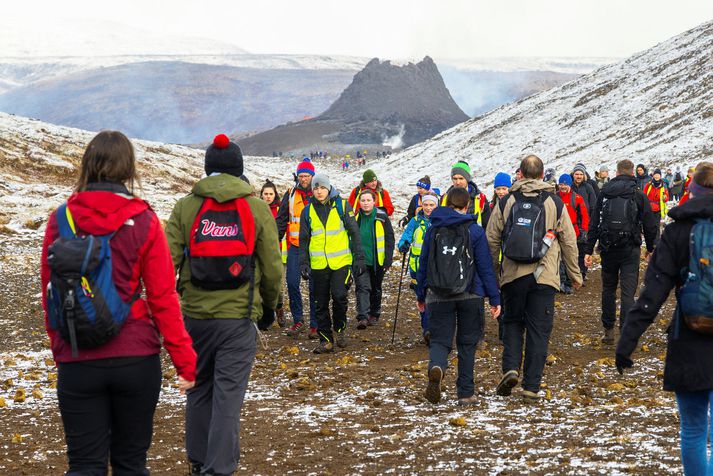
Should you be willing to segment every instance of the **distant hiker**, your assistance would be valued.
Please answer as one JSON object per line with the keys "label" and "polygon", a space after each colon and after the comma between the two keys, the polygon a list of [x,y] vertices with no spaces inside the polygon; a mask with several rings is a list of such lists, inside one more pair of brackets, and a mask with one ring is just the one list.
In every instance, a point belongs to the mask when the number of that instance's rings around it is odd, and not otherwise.
{"label": "distant hiker", "polygon": [[382,184],[378,179],[376,175],[371,169],[367,169],[363,174],[363,178],[359,185],[352,190],[348,200],[355,213],[359,210],[359,198],[362,191],[366,189],[371,189],[377,196],[376,206],[386,212],[389,217],[394,213],[394,207],[391,201],[390,195],[386,189],[384,189]]}
{"label": "distant hiker", "polygon": [[458,377],[456,381],[458,405],[472,405],[478,402],[474,394],[473,370],[476,346],[482,337],[484,325],[483,302],[485,295],[489,298],[492,317],[497,318],[500,313],[500,297],[484,230],[477,224],[475,216],[467,212],[472,199],[465,188],[457,187],[450,192],[446,206],[437,208],[432,214],[432,226],[425,234],[422,251],[423,258],[417,273],[417,296],[419,311],[423,312],[428,308],[430,333],[427,398],[432,403],[439,403],[441,396],[441,384],[455,336],[458,353]]}
{"label": "distant hiker", "polygon": [[668,168],[666,171],[665,176],[664,174],[663,179],[665,186],[668,190],[669,196],[671,195],[671,189],[673,185],[674,177],[672,170],[672,169]]}
{"label": "distant hiker", "polygon": [[[439,198],[433,193],[427,193],[422,196],[422,207],[415,217],[410,220],[403,233],[398,244],[398,249],[403,255],[402,259],[406,259],[406,254],[409,253],[409,272],[411,280],[410,287],[415,292],[417,284],[417,272],[419,268],[422,251],[423,241],[426,233],[431,224],[431,215],[438,205]],[[429,343],[430,333],[428,330],[428,310],[424,308],[423,312],[419,310],[422,331],[422,335],[427,345]]]}
{"label": "distant hiker", "polygon": [[50,215],[44,237],[41,262],[42,304],[53,357],[58,366],[57,397],[67,444],[68,474],[106,474],[109,460],[114,474],[147,474],[146,455],[151,444],[154,414],[162,384],[160,355],[162,341],[176,369],[181,394],[194,386],[196,367],[196,356],[191,339],[183,325],[171,258],[160,221],[148,204],[133,194],[139,183],[133,146],[125,135],[116,131],[102,131],[89,142],[81,161],[79,177],[74,191],[67,201]]}
{"label": "distant hiker", "polygon": [[679,201],[679,205],[683,204],[688,200],[689,196],[689,192],[688,190],[693,176],[696,171],[696,167],[689,168],[687,173],[687,177],[684,183],[684,191],[682,196]]}
{"label": "distant hiker", "polygon": [[604,165],[600,167],[596,179],[597,190],[601,191],[606,184],[610,181],[609,175],[609,171],[608,166]]}
{"label": "distant hiker", "polygon": [[467,190],[470,196],[470,200],[468,208],[468,213],[476,216],[476,222],[484,228],[486,227],[490,214],[490,207],[486,195],[480,191],[478,187],[472,180],[472,174],[470,166],[465,161],[458,161],[453,166],[451,170],[451,175],[452,185],[441,198],[441,205],[446,206],[448,195],[454,188],[462,188]]}
{"label": "distant hiker", "polygon": [[[312,179],[315,174],[314,165],[309,160],[304,160],[297,165],[297,179],[294,187],[287,191],[283,197],[276,220],[279,239],[286,235],[288,243],[288,253],[286,263],[286,279],[293,323],[286,334],[295,338],[305,329],[303,321],[303,306],[301,290],[300,253],[300,243],[301,215],[304,208],[309,204],[312,197]],[[314,283],[309,279],[308,286],[310,329],[309,338],[317,339],[317,321],[315,316],[314,295]]]}
{"label": "distant hiker", "polygon": [[683,193],[684,185],[684,177],[681,171],[680,165],[677,165],[673,177],[673,181],[670,189],[671,199],[675,201],[679,201]]}
{"label": "distant hiker", "polygon": [[649,182],[651,178],[648,174],[647,169],[645,165],[640,163],[636,167],[636,173],[635,177],[638,186],[640,190],[643,190],[644,186]]}
{"label": "distant hiker", "polygon": [[660,220],[665,217],[667,213],[667,204],[669,197],[668,191],[662,179],[661,170],[659,169],[655,169],[651,181],[644,186],[643,191],[649,201],[652,210],[656,216],[658,230],[656,238],[657,241],[660,234]]}
{"label": "distant hiker", "polygon": [[672,289],[676,288],[677,305],[668,329],[668,341],[663,378],[663,390],[675,392],[680,416],[680,441],[683,472],[687,475],[709,475],[713,469],[707,450],[713,403],[713,336],[712,332],[713,310],[708,289],[713,285],[708,259],[704,257],[713,245],[711,223],[713,216],[713,169],[704,168],[697,171],[689,188],[691,197],[685,204],[672,209],[668,214],[674,221],[665,228],[659,244],[651,257],[639,298],[629,314],[616,350],[616,366],[620,373],[633,365],[631,357],[642,335],[653,322]]}
{"label": "distant hiker", "polygon": [[431,182],[430,178],[427,174],[416,183],[417,193],[412,198],[408,207],[406,216],[399,221],[399,224],[402,228],[406,226],[411,219],[420,211],[421,205],[421,197],[430,191],[431,187]]}
{"label": "distant hiker", "polygon": [[365,272],[355,279],[356,286],[357,328],[364,329],[368,326],[377,326],[381,313],[382,291],[382,284],[385,272],[390,268],[393,258],[395,240],[393,228],[387,215],[383,210],[375,207],[376,199],[376,193],[370,189],[365,189],[360,196],[360,206],[355,218],[359,226],[361,242],[364,254]]}
{"label": "distant hiker", "polygon": [[[274,183],[268,179],[263,185],[260,194],[260,198],[267,203],[274,218],[276,219],[279,210],[280,198]],[[284,314],[284,305],[282,287],[279,295],[277,307],[275,310],[276,319],[279,327],[284,328],[286,325],[286,320]],[[283,274],[284,274],[287,256],[287,250],[289,245],[286,237],[283,237],[279,244],[283,266]],[[263,314],[270,313],[271,309],[263,305]]]}
{"label": "distant hiker", "polygon": [[[590,220],[588,210],[583,198],[572,190],[572,177],[568,174],[562,174],[559,179],[558,195],[561,199],[568,213],[576,235],[577,239],[578,248],[586,245],[587,239],[587,231],[589,227]],[[560,291],[566,294],[571,294],[573,290],[571,281],[567,275],[564,260],[560,260]]]}
{"label": "distant hiker", "polygon": [[[497,387],[497,395],[508,396],[519,381],[523,357],[523,337],[525,337],[524,358],[523,399],[528,402],[537,401],[554,318],[554,294],[560,288],[559,266],[560,254],[565,263],[566,268],[576,290],[581,286],[582,278],[577,265],[577,252],[576,237],[568,213],[563,213],[564,205],[559,197],[555,195],[553,187],[542,180],[544,173],[543,163],[537,156],[529,155],[522,160],[521,167],[523,178],[512,186],[509,195],[494,208],[487,230],[487,236],[493,263],[499,278],[505,304],[502,370],[504,375]],[[519,225],[533,222],[535,226]]]}
{"label": "distant hiker", "polygon": [[644,193],[638,189],[637,181],[634,177],[634,164],[626,159],[617,163],[616,177],[603,189],[598,199],[597,212],[591,216],[590,230],[586,246],[585,264],[591,266],[593,252],[598,241],[601,259],[602,273],[601,321],[604,329],[603,344],[613,344],[615,339],[614,328],[616,321],[616,289],[620,285],[621,293],[619,320],[620,328],[626,322],[628,313],[634,302],[634,296],[638,285],[641,239],[643,232],[648,255],[654,250],[658,222]]}
{"label": "distant hiker", "polygon": [[[357,279],[366,272],[359,228],[350,205],[341,198],[337,189],[331,186],[329,178],[325,175],[317,174],[312,181],[313,201],[303,209],[300,219],[301,223],[300,234],[300,271],[303,279],[311,279],[314,284],[314,292],[319,341],[319,345],[314,349],[314,353],[319,354],[332,352],[335,344],[342,349],[347,346],[346,334],[348,301],[347,292],[353,268]],[[330,297],[332,301],[332,317],[329,310]],[[333,329],[336,334],[336,340],[333,334]]]}
{"label": "distant hiker", "polygon": [[[581,164],[577,164],[572,171],[572,183],[571,185],[572,191],[581,196],[583,199],[590,217],[596,212],[597,195],[593,187],[587,180],[588,175],[585,167]],[[583,241],[578,240],[578,262],[583,279],[586,279],[587,269],[584,263],[585,250]],[[589,230],[584,229],[585,233]]]}
{"label": "distant hiker", "polygon": [[556,189],[557,187],[557,178],[555,175],[556,171],[552,168],[549,168],[545,170],[545,174],[543,180],[544,182],[549,183],[555,187]]}
{"label": "distant hiker", "polygon": [[186,448],[192,475],[207,474],[232,474],[237,468],[240,456],[239,435],[241,409],[256,351],[256,325],[265,330],[274,321],[274,313],[262,316],[263,306],[273,310],[277,307],[282,271],[275,221],[266,203],[259,198],[251,196],[252,188],[239,178],[243,173],[243,158],[240,148],[225,135],[219,133],[205,152],[205,177],[197,182],[190,193],[177,202],[166,226],[170,249],[179,278],[178,288],[186,327],[192,338],[198,357],[196,387],[188,393],[186,411]]}

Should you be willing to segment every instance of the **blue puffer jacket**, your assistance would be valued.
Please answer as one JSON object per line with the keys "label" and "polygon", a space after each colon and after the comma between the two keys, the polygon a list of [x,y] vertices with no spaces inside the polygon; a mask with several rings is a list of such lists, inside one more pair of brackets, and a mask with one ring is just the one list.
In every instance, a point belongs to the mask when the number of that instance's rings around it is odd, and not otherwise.
{"label": "blue puffer jacket", "polygon": [[476,271],[473,275],[473,280],[469,289],[470,293],[489,298],[489,303],[493,306],[500,305],[500,295],[488,245],[484,229],[476,223],[475,217],[470,214],[461,214],[448,207],[438,207],[431,214],[431,226],[426,233],[422,250],[420,266],[417,275],[418,284],[416,289],[417,299],[424,303],[428,286],[426,278],[427,274],[429,250],[432,243],[434,230],[438,228],[468,222],[472,222],[469,228],[471,249],[475,260]]}

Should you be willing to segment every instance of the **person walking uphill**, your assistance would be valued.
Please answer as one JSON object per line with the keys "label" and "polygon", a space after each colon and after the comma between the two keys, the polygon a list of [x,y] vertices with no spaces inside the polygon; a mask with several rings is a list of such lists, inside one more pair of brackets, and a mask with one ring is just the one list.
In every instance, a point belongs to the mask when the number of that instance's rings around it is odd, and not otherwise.
{"label": "person walking uphill", "polygon": [[649,263],[639,298],[629,313],[616,349],[616,366],[620,373],[633,365],[631,357],[642,335],[654,321],[672,289],[676,287],[677,306],[668,329],[668,340],[662,389],[675,392],[680,418],[681,457],[684,475],[709,475],[713,473],[713,461],[706,455],[713,402],[713,303],[710,290],[713,283],[708,256],[713,245],[713,169],[704,169],[696,172],[689,188],[692,197],[684,204],[672,209],[668,214],[674,221],[666,227]]}
{"label": "person walking uphill", "polygon": [[[314,199],[303,211],[301,217],[300,241],[302,245],[300,252],[300,268],[303,279],[310,279],[314,281],[315,306],[320,343],[313,351],[318,354],[333,352],[334,344],[341,348],[346,347],[346,315],[348,306],[347,291],[353,269],[357,279],[366,272],[359,228],[351,208],[346,201],[340,197],[337,189],[331,186],[329,179],[326,175],[317,174],[312,181]],[[330,296],[332,300],[332,315],[331,320],[329,310]],[[333,334],[333,328],[337,335],[335,340]]]}
{"label": "person walking uphill", "polygon": [[441,396],[441,384],[455,333],[458,352],[458,377],[456,383],[459,406],[475,404],[473,373],[476,345],[482,337],[484,325],[483,298],[488,296],[493,318],[497,318],[500,312],[500,295],[488,250],[488,246],[484,231],[476,222],[476,217],[467,213],[471,195],[463,188],[457,188],[450,193],[446,207],[440,207],[431,214],[432,224],[424,238],[422,252],[425,259],[421,261],[417,274],[417,296],[419,311],[424,311],[428,306],[430,336],[428,382],[426,397],[431,403],[439,403]]}
{"label": "person walking uphill", "polygon": [[370,189],[377,195],[376,206],[386,212],[389,217],[394,213],[394,208],[389,194],[387,190],[383,188],[382,184],[378,179],[375,173],[371,169],[367,169],[363,174],[363,178],[361,183],[351,191],[348,202],[353,209],[355,214],[359,209],[359,198],[363,190]]}
{"label": "person walking uphill", "polygon": [[278,301],[282,271],[275,222],[267,204],[259,198],[251,196],[252,188],[239,178],[243,172],[243,158],[239,146],[220,133],[207,149],[205,155],[205,170],[207,177],[196,182],[191,192],[176,203],[166,227],[171,253],[180,278],[178,286],[187,329],[193,339],[198,356],[198,371],[195,390],[188,392],[186,412],[186,448],[192,474],[229,475],[236,470],[240,455],[239,448],[240,413],[256,351],[256,320],[260,329],[267,329],[274,318],[274,312],[262,317],[263,306],[274,311]]}
{"label": "person walking uphill", "polygon": [[451,172],[452,185],[441,198],[441,206],[446,206],[448,193],[456,188],[462,188],[467,190],[470,197],[470,201],[468,207],[468,213],[474,215],[478,224],[486,228],[491,211],[486,195],[480,191],[478,187],[472,180],[472,173],[469,165],[463,161],[458,161],[453,166]]}
{"label": "person walking uphill", "polygon": [[[587,232],[590,220],[586,205],[582,196],[576,193],[572,189],[572,177],[568,174],[562,174],[559,179],[559,188],[558,195],[561,199],[568,213],[574,229],[577,240],[578,248],[585,246],[587,241]],[[570,294],[573,292],[571,282],[567,275],[563,260],[560,263],[560,276],[561,282],[560,287],[560,291],[566,294]]]}
{"label": "person walking uphill", "polygon": [[655,213],[657,224],[657,233],[656,240],[658,240],[660,233],[660,225],[661,219],[665,217],[667,212],[667,204],[669,197],[669,192],[662,178],[661,171],[660,169],[655,169],[651,181],[645,185],[642,190],[649,200],[651,209]]}
{"label": "person walking uphill", "polygon": [[[260,192],[260,198],[267,203],[275,220],[279,211],[280,197],[277,188],[273,182],[268,179],[263,185]],[[284,314],[284,305],[282,287],[279,295],[277,307],[274,311],[278,325],[282,328],[286,327],[286,322]],[[288,245],[287,239],[283,237],[279,244],[283,266],[283,273],[286,264]],[[271,313],[271,311],[267,306],[263,306],[263,315]]]}
{"label": "person walking uphill", "polygon": [[381,314],[382,290],[382,285],[385,273],[392,264],[395,240],[393,228],[388,217],[384,211],[375,207],[376,199],[376,193],[370,190],[363,190],[360,196],[360,208],[354,217],[359,226],[361,242],[365,258],[366,271],[356,279],[357,311],[357,329],[365,329],[367,325],[376,326]]}
{"label": "person walking uphill", "polygon": [[[591,216],[596,213],[597,195],[595,189],[596,185],[593,187],[587,179],[587,175],[586,168],[581,164],[577,164],[574,168],[572,174],[572,182],[571,187],[572,191],[582,197],[586,206],[588,215]],[[584,262],[585,251],[584,244],[586,241],[586,235],[589,230],[585,228],[580,230],[584,232],[583,239],[578,240],[578,262],[582,276],[586,279],[587,268]]]}
{"label": "person walking uphill", "polygon": [[[287,335],[296,337],[304,330],[303,317],[303,304],[300,286],[301,282],[300,267],[300,243],[301,215],[303,210],[310,202],[312,195],[312,179],[315,174],[314,165],[306,158],[298,164],[296,172],[297,178],[295,186],[285,193],[276,218],[279,239],[286,235],[288,242],[288,251],[286,263],[286,279],[290,304],[290,309],[293,319],[293,325],[287,330]],[[310,329],[309,338],[317,339],[317,324],[314,305],[314,289],[313,282],[308,280],[309,297]]]}
{"label": "person walking uphill", "polygon": [[[42,302],[53,357],[58,366],[57,397],[67,445],[68,475],[107,474],[107,463],[111,464],[112,474],[149,475],[145,458],[151,444],[154,414],[161,387],[162,375],[159,355],[162,341],[177,371],[181,394],[194,386],[197,356],[183,324],[170,254],[159,219],[147,203],[134,195],[134,186],[138,184],[134,147],[125,135],[116,131],[102,131],[89,142],[81,161],[79,178],[74,193],[49,218],[44,237],[41,262]],[[88,308],[94,312],[90,319]]]}
{"label": "person walking uphill", "polygon": [[523,334],[526,340],[524,356],[523,399],[528,402],[537,402],[554,319],[554,295],[560,286],[559,266],[560,254],[575,289],[581,287],[582,279],[577,262],[576,237],[568,213],[563,213],[564,206],[561,199],[554,194],[554,187],[542,180],[544,173],[543,163],[537,156],[531,155],[524,158],[521,163],[523,179],[512,185],[510,194],[499,202],[499,206],[494,208],[486,232],[493,263],[499,278],[505,306],[502,368],[503,376],[497,388],[498,395],[508,396],[519,380],[523,356]]}

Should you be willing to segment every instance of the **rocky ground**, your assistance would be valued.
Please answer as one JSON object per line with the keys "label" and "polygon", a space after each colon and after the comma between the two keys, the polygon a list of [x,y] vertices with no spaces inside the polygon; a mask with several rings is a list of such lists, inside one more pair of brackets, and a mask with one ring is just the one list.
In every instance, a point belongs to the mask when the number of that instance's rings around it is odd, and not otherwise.
{"label": "rocky ground", "polygon": [[[677,431],[678,419],[673,398],[660,390],[665,348],[665,324],[672,311],[670,300],[661,317],[643,338],[632,370],[620,378],[613,366],[613,347],[600,345],[599,302],[600,272],[593,272],[585,288],[573,296],[557,295],[556,323],[543,385],[544,400],[538,405],[525,405],[515,396],[508,398],[495,396],[501,352],[495,324],[488,319],[485,341],[478,351],[475,372],[479,404],[466,410],[456,406],[454,374],[447,371],[445,400],[435,407],[423,399],[428,350],[419,340],[419,325],[412,293],[406,289],[402,295],[395,344],[390,344],[400,262],[396,262],[385,283],[385,311],[380,326],[362,331],[350,328],[350,347],[323,357],[311,353],[315,341],[289,339],[277,328],[266,333],[268,348],[259,350],[242,416],[240,473],[247,474],[626,474],[680,473]],[[0,474],[60,474],[66,467],[62,428],[55,397],[56,372],[47,347],[40,305],[37,234],[0,236],[0,386]],[[166,359],[164,388],[158,408],[149,464],[153,474],[186,474],[187,468],[183,446],[183,401],[173,386],[175,377]]]}

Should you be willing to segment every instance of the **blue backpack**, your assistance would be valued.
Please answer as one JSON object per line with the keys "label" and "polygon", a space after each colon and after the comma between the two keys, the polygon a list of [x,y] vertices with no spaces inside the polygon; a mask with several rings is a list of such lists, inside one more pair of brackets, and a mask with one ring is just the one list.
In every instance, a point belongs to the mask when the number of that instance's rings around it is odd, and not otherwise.
{"label": "blue backpack", "polygon": [[688,327],[694,331],[706,334],[713,334],[713,265],[713,222],[709,219],[698,219],[692,229],[690,235],[689,247],[690,257],[684,284],[678,291],[678,312]]}
{"label": "blue backpack", "polygon": [[104,344],[119,333],[127,317],[132,304],[140,297],[140,285],[127,303],[119,295],[112,274],[113,269],[110,242],[114,233],[100,236],[88,235],[78,237],[70,211],[65,203],[57,209],[56,217],[60,236],[49,246],[47,260],[51,271],[49,284],[47,288],[47,303],[49,323],[51,328],[59,332],[62,338],[70,343],[73,357],[78,357],[78,348],[94,348]]}

